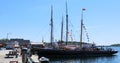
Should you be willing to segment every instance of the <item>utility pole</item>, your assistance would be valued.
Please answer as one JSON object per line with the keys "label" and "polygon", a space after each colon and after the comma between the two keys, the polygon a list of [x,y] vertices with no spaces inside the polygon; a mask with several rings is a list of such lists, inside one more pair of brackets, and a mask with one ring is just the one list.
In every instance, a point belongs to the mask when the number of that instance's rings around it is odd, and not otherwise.
{"label": "utility pole", "polygon": [[10,39],[8,38],[11,33],[7,33],[6,39]]}

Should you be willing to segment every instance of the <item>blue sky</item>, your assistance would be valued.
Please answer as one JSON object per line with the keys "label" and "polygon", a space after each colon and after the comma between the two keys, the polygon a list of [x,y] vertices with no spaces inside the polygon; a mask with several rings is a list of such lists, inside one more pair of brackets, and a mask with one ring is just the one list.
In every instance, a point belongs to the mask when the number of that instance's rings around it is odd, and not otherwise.
{"label": "blue sky", "polygon": [[[64,17],[64,33],[65,31],[65,6],[66,0],[0,0],[0,30],[1,28],[0,35],[0,39],[5,38],[7,37],[7,33],[9,33],[8,36],[10,38],[20,38],[29,39],[32,41],[37,42],[42,41],[42,39],[43,37],[45,41],[50,41],[50,15],[51,5],[53,5],[53,12],[54,30],[54,38],[57,40],[61,39],[60,38],[60,30],[61,26],[62,16]],[[84,13],[84,23],[87,29],[88,34],[89,32],[90,43],[96,42],[95,43],[98,45],[107,45],[115,43],[120,43],[120,38],[119,40],[120,34],[120,28],[119,30],[120,24],[120,7],[119,0],[79,0],[68,0],[68,5],[69,23],[69,33],[72,29],[72,34],[73,38],[75,41],[79,41],[80,29],[81,11],[82,8],[86,8],[86,10]],[[83,38],[84,41],[87,41],[85,35]],[[64,41],[65,39],[65,32],[64,34]],[[70,38],[69,39],[70,41]]]}

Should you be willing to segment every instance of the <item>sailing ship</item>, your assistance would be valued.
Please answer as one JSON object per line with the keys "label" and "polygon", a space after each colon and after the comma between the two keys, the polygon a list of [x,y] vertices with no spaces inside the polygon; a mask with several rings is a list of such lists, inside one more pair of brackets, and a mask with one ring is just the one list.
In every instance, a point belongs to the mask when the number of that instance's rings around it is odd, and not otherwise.
{"label": "sailing ship", "polygon": [[104,48],[99,48],[95,46],[93,45],[95,44],[89,44],[89,46],[87,47],[82,44],[86,44],[82,42],[82,37],[83,23],[83,11],[86,9],[82,9],[81,20],[81,26],[80,39],[79,46],[72,45],[68,45],[68,14],[67,5],[67,1],[66,3],[66,39],[65,43],[62,39],[63,33],[63,19],[62,19],[61,34],[61,41],[59,41],[57,46],[55,46],[53,40],[54,40],[53,33],[53,8],[51,5],[51,25],[50,23],[51,27],[51,37],[50,35],[51,39],[50,41],[51,41],[49,48],[47,45],[45,48],[42,48],[38,49],[38,56],[40,57],[44,57],[42,56],[47,57],[56,57],[54,58],[59,57],[68,57],[66,56],[70,57],[74,56],[78,57],[79,55],[79,57],[94,56],[109,56],[114,54],[118,52],[119,51],[115,51],[110,48],[109,48],[106,50],[102,49]]}

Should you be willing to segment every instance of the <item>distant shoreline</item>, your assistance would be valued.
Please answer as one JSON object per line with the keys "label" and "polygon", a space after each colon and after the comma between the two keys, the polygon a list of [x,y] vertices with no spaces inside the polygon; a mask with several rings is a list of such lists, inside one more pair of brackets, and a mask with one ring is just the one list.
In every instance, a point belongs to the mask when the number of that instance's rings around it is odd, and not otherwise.
{"label": "distant shoreline", "polygon": [[109,45],[112,46],[120,46],[120,44],[111,44],[113,45]]}

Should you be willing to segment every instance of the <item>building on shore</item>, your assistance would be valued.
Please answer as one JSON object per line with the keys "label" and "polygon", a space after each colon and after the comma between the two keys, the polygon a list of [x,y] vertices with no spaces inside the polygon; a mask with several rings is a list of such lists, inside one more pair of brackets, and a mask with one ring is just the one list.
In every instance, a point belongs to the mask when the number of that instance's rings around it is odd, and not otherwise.
{"label": "building on shore", "polygon": [[31,47],[34,48],[44,48],[45,47],[43,43],[41,42],[31,42]]}
{"label": "building on shore", "polygon": [[30,41],[31,40],[27,40],[16,38],[18,39],[14,38],[16,39],[10,39],[7,43],[6,48],[9,49],[13,49],[14,47],[18,47],[19,45],[20,49],[23,45],[26,45],[29,49]]}

